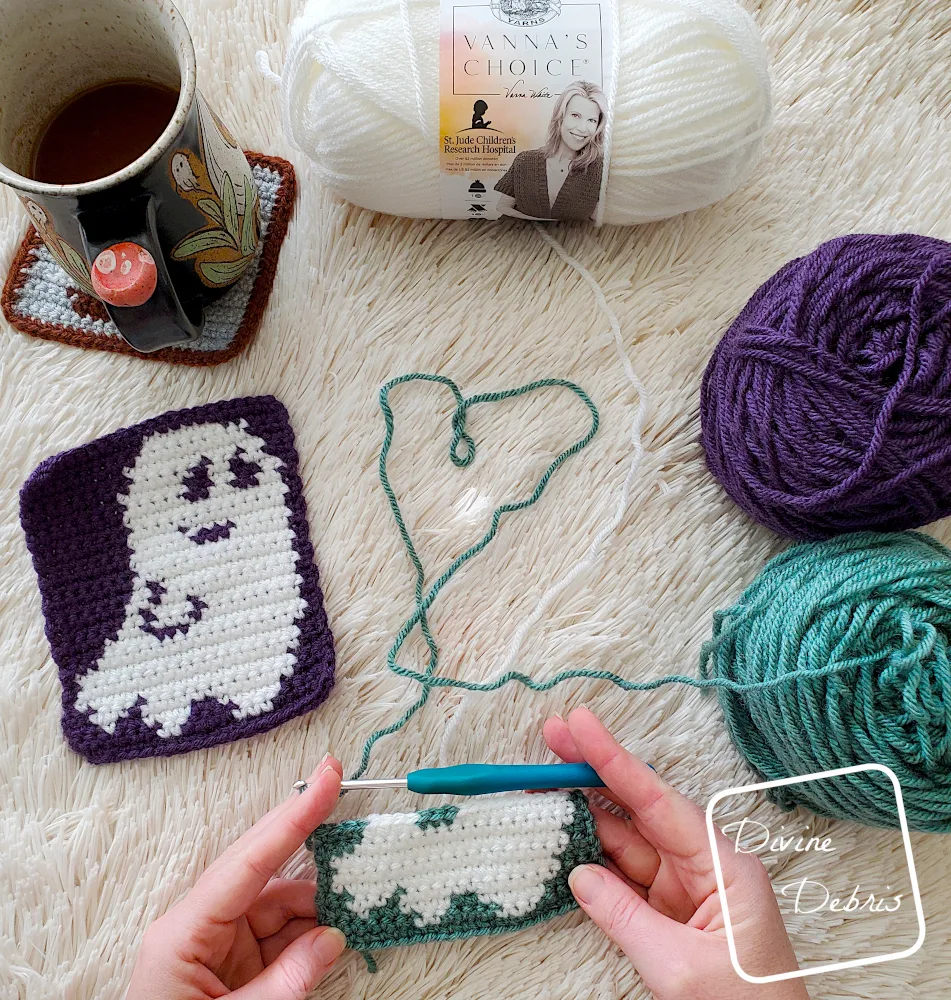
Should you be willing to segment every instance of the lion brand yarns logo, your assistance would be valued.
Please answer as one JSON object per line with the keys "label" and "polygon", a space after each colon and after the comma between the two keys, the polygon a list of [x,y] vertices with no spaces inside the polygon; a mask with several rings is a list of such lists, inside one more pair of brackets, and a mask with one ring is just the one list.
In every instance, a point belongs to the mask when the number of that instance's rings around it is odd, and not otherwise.
{"label": "lion brand yarns logo", "polygon": [[505,23],[520,27],[529,27],[543,24],[558,16],[561,12],[561,0],[491,0],[491,9],[495,17]]}

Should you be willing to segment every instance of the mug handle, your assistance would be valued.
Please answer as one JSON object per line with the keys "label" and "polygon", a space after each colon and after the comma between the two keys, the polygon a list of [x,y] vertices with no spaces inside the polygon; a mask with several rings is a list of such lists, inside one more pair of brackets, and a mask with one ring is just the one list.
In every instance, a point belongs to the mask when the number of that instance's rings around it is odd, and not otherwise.
{"label": "mug handle", "polygon": [[[84,209],[77,214],[95,289],[122,337],[138,352],[147,353],[196,341],[202,333],[204,318],[200,309],[197,316],[190,316],[185,310],[170,278],[158,238],[155,201],[150,194],[122,203],[121,208]],[[96,263],[101,253],[120,245],[133,245],[134,250],[145,250],[151,258],[145,265],[150,274],[153,269],[151,292],[145,287],[146,300],[132,304],[122,304],[123,296],[95,284]],[[107,294],[116,301],[108,301]]]}

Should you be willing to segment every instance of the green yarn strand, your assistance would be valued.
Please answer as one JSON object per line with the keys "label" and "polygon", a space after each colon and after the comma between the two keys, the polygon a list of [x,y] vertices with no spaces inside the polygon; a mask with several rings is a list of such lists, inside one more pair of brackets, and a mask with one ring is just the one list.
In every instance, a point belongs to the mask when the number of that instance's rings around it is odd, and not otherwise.
{"label": "green yarn strand", "polygon": [[[635,682],[608,671],[585,668],[568,669],[541,681],[515,669],[484,683],[438,675],[439,651],[427,614],[445,585],[495,538],[502,517],[535,505],[558,467],[589,445],[601,424],[597,408],[581,387],[561,379],[543,379],[514,389],[465,397],[450,378],[413,372],[386,383],[379,394],[386,429],[379,462],[380,481],[415,573],[415,607],[398,632],[385,660],[392,673],[420,685],[420,694],[394,723],[373,733],[366,741],[354,779],[364,775],[376,742],[401,730],[439,688],[491,693],[512,682],[541,693],[571,679],[606,681],[625,691],[649,691],[674,683],[717,692],[731,739],[750,765],[767,779],[779,779],[867,763],[887,764],[899,778],[909,825],[916,830],[951,833],[951,552],[932,538],[915,532],[883,534],[865,532],[793,546],[769,562],[732,608],[714,613],[713,636],[702,647],[699,676],[677,674]],[[455,400],[449,458],[460,469],[474,462],[477,446],[465,427],[470,408],[553,387],[568,389],[584,403],[592,417],[588,431],[554,459],[526,499],[497,506],[485,535],[455,558],[431,586],[389,480],[388,461],[396,424],[389,399],[392,388],[417,380],[448,387]],[[892,787],[880,772],[864,772],[833,780],[792,785],[776,790],[773,801],[787,809],[800,804],[822,815],[891,828],[899,824]],[[397,656],[417,625],[424,636],[429,657],[421,671],[397,663]]]}
{"label": "green yarn strand", "polygon": [[[625,691],[650,691],[669,684],[681,684],[700,689],[729,689],[737,693],[767,689],[790,684],[789,677],[778,676],[749,683],[723,677],[700,677],[677,674],[646,681],[630,681],[610,671],[582,668],[563,671],[544,680],[537,680],[522,672],[512,670],[488,682],[476,682],[437,675],[439,651],[426,614],[443,588],[463,566],[485,548],[496,536],[503,515],[531,507],[540,499],[553,474],[562,464],[589,444],[599,429],[600,417],[595,404],[581,387],[569,381],[558,379],[542,379],[513,389],[464,397],[455,382],[444,376],[422,373],[410,373],[391,380],[381,388],[379,400],[385,423],[385,432],[379,460],[380,481],[395,522],[415,572],[415,609],[400,628],[387,654],[387,666],[396,675],[419,684],[422,692],[395,722],[374,732],[365,742],[359,766],[350,777],[356,780],[366,772],[373,748],[378,741],[401,730],[427,702],[433,689],[450,688],[471,692],[493,692],[514,681],[537,693],[547,691],[568,680],[580,679],[610,682]],[[466,430],[466,414],[471,407],[484,403],[502,401],[554,386],[570,390],[585,404],[591,416],[590,426],[586,434],[557,456],[545,471],[529,497],[522,501],[504,504],[495,509],[487,532],[475,543],[454,559],[446,571],[426,590],[424,568],[389,479],[388,460],[395,432],[395,418],[389,400],[391,390],[414,380],[444,385],[451,391],[455,402],[449,456],[454,465],[465,469],[476,457],[476,444]],[[428,661],[423,672],[401,665],[396,660],[408,637],[418,625],[423,635],[428,651]],[[465,455],[458,455],[458,445],[465,442]],[[835,672],[843,668],[835,667],[826,672]]]}
{"label": "green yarn strand", "polygon": [[[394,724],[374,732],[365,743],[360,766],[352,777],[357,778],[366,772],[373,746],[378,740],[400,730],[426,703],[439,678],[435,677],[440,652],[430,629],[427,612],[442,589],[463,566],[486,547],[496,536],[502,517],[533,506],[542,496],[551,478],[561,465],[589,445],[600,427],[600,415],[594,403],[580,386],[563,379],[542,379],[508,390],[478,394],[465,399],[454,380],[436,374],[410,373],[391,380],[381,388],[379,401],[385,424],[385,433],[379,461],[380,481],[401,537],[415,571],[415,610],[399,631],[387,655],[387,666],[400,676],[411,676],[422,685],[422,693]],[[575,394],[588,409],[591,419],[589,430],[553,460],[538,481],[529,497],[520,501],[501,504],[493,513],[489,528],[479,540],[454,559],[446,571],[425,592],[425,571],[389,479],[388,459],[394,436],[395,420],[389,401],[390,392],[399,385],[415,381],[435,383],[449,388],[455,401],[452,423],[453,434],[449,451],[450,459],[457,468],[465,468],[474,461],[476,454],[475,440],[466,432],[466,417],[469,409],[480,404],[498,402],[519,397],[546,388],[565,388]],[[423,635],[430,655],[424,673],[405,670],[396,663],[396,657],[409,635],[418,624]],[[460,443],[465,443],[465,454],[459,455],[458,449]]]}

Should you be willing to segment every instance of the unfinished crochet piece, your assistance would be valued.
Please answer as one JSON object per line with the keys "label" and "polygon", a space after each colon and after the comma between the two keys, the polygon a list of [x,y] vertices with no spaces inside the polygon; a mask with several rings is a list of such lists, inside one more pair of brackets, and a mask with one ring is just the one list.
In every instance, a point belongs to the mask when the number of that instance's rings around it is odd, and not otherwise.
{"label": "unfinished crochet piece", "polygon": [[343,931],[351,948],[363,952],[372,972],[376,968],[370,952],[388,947],[519,930],[577,907],[566,880],[570,871],[581,864],[603,861],[594,821],[583,793],[574,791],[488,797],[412,813],[380,815],[320,826],[308,840],[317,868],[317,908],[320,921]]}
{"label": "unfinished crochet piece", "polygon": [[39,580],[47,633],[63,686],[63,730],[71,747],[94,763],[184,752],[265,731],[322,703],[333,683],[334,653],[310,543],[292,430],[284,407],[271,396],[231,400],[165,414],[46,460],[21,490],[21,520]]}

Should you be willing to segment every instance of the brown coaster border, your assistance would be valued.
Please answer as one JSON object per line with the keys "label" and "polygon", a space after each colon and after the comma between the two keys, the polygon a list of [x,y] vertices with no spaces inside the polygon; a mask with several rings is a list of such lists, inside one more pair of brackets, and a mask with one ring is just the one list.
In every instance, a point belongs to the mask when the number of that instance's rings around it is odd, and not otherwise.
{"label": "brown coaster border", "polygon": [[[28,269],[33,259],[32,251],[44,244],[31,224],[24,237],[9,269],[0,298],[0,307],[6,320],[16,329],[29,336],[85,349],[124,354],[142,359],[191,366],[211,366],[229,361],[248,346],[258,332],[271,294],[279,257],[292,215],[297,189],[296,173],[292,164],[283,158],[246,150],[246,155],[252,166],[262,166],[278,172],[282,179],[271,214],[251,291],[238,329],[226,348],[210,351],[198,351],[174,347],[146,354],[137,351],[120,337],[107,337],[57,324],[43,322],[15,311],[16,294],[26,282]],[[90,316],[108,321],[108,313],[99,301],[80,292],[81,298]]]}

